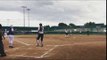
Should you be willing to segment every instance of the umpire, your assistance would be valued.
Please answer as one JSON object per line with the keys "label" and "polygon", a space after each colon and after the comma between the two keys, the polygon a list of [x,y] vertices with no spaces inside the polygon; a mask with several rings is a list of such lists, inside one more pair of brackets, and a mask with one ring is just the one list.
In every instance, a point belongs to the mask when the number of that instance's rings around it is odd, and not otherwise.
{"label": "umpire", "polygon": [[6,56],[5,51],[4,53],[4,48],[2,40],[3,37],[4,39],[4,36],[2,30],[2,25],[0,23],[0,57],[2,57]]}

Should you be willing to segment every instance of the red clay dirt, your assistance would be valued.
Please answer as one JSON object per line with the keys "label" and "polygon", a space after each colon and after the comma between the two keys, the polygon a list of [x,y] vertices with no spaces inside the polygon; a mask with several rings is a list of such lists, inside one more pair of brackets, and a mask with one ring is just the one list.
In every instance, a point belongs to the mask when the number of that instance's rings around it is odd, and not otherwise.
{"label": "red clay dirt", "polygon": [[34,35],[19,35],[15,36],[14,45],[15,48],[10,49],[9,47],[8,49],[8,38],[5,39],[7,40],[3,40],[5,48],[5,49],[7,56],[5,57],[0,57],[0,60],[106,60],[106,36],[104,35],[89,35],[91,36],[83,35],[72,35],[68,37],[63,36],[65,35],[60,35],[60,34],[58,35],[45,35],[44,40],[44,47],[36,47],[36,36]]}

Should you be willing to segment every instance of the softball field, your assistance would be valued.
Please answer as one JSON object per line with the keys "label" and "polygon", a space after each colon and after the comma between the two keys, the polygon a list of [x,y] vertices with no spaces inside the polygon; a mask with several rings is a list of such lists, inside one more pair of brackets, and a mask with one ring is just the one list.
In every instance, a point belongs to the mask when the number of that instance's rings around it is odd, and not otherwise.
{"label": "softball field", "polygon": [[91,36],[83,35],[70,35],[69,37],[65,37],[65,35],[61,34],[48,34],[44,36],[44,47],[36,47],[36,35],[16,35],[14,39],[14,48],[9,48],[8,45],[9,45],[8,43],[8,39],[7,37],[4,41],[3,39],[5,50],[5,51],[7,55],[6,57],[0,57],[0,60],[106,60],[106,35],[89,35]]}

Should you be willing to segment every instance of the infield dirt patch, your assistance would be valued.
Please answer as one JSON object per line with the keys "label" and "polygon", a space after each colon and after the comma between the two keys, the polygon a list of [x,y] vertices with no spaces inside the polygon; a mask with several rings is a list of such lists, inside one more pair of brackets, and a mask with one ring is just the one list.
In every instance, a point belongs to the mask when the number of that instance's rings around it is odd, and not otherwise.
{"label": "infield dirt patch", "polygon": [[9,47],[8,49],[8,38],[5,39],[7,40],[3,40],[4,42],[5,49],[7,56],[2,58],[0,56],[0,60],[36,60],[34,59],[39,60],[106,60],[106,36],[104,35],[89,35],[91,36],[83,35],[72,35],[68,37],[66,37],[63,35],[45,35],[44,40],[44,47],[36,47],[36,36],[34,35],[17,35],[16,37],[15,35],[14,46],[15,48],[10,49]]}

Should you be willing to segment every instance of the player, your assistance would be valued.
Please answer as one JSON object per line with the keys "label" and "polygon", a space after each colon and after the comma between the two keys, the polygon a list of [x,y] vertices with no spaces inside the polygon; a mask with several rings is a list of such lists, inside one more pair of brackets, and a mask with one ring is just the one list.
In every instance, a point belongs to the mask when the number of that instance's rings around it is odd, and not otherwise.
{"label": "player", "polygon": [[88,37],[90,34],[90,32],[88,30],[87,33]]}
{"label": "player", "polygon": [[7,36],[7,30],[5,28],[4,35],[5,39]]}
{"label": "player", "polygon": [[8,35],[9,39],[9,48],[15,48],[13,47],[14,35],[14,29],[12,25],[11,25],[9,29]]}
{"label": "player", "polygon": [[65,29],[65,37],[68,37],[68,31],[69,30]]}
{"label": "player", "polygon": [[4,37],[2,30],[2,25],[0,23],[0,57],[2,57],[6,56],[6,53],[4,51],[4,46],[2,41],[2,37],[3,39]]}
{"label": "player", "polygon": [[[44,33],[44,26],[43,28],[42,23],[40,23],[38,29],[38,34],[36,42],[37,42],[37,46],[39,46],[39,43],[41,47],[43,47],[43,43]],[[39,40],[40,39],[42,40]]]}

